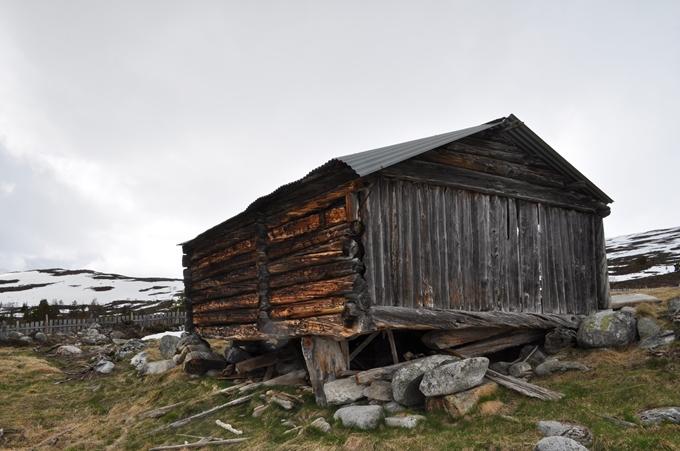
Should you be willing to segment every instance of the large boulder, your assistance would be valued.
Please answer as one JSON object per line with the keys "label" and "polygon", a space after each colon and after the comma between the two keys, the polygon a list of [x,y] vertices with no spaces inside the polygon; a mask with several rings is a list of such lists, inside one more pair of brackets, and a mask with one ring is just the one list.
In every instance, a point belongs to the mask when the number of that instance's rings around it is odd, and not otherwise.
{"label": "large boulder", "polygon": [[204,352],[206,351],[193,351],[188,353],[184,359],[183,364],[184,371],[189,374],[201,375],[211,370],[221,370],[225,368],[227,364],[226,360],[221,356],[212,351]]}
{"label": "large boulder", "polygon": [[445,411],[454,419],[460,418],[470,412],[477,404],[481,398],[491,396],[497,389],[497,384],[493,382],[489,382],[464,391],[441,397],[429,397],[426,401],[426,411]]}
{"label": "large boulder", "polygon": [[229,363],[235,364],[248,359],[252,357],[252,355],[241,348],[236,346],[226,347],[224,351],[224,356],[228,364]]}
{"label": "large boulder", "polygon": [[85,330],[80,333],[82,343],[89,345],[96,345],[105,344],[110,341],[109,337],[99,332],[98,328],[92,327]]}
{"label": "large boulder", "polygon": [[350,377],[348,378],[339,379],[325,383],[323,388],[327,403],[331,405],[347,404],[358,400],[364,397],[364,390],[365,386],[357,384],[354,378]]}
{"label": "large boulder", "polygon": [[606,310],[594,313],[585,318],[581,323],[577,333],[577,339],[579,346],[586,348],[618,347],[628,345],[634,341],[636,337],[636,321],[634,316],[625,312],[614,311],[610,310]]}
{"label": "large boulder", "polygon": [[104,374],[110,374],[113,370],[115,368],[115,364],[114,363],[110,361],[105,359],[100,359],[93,367],[93,368],[97,373]]}
{"label": "large boulder", "polygon": [[172,359],[167,359],[165,360],[155,361],[146,363],[140,370],[141,374],[145,375],[160,374],[164,373],[176,367],[176,365]]}
{"label": "large boulder", "polygon": [[181,339],[179,337],[172,335],[165,335],[161,337],[159,345],[161,356],[165,359],[172,359],[175,353],[177,345]]}
{"label": "large boulder", "polygon": [[455,357],[443,355],[433,355],[410,363],[396,371],[392,379],[392,388],[394,400],[400,404],[407,406],[414,406],[424,403],[424,395],[420,392],[419,387],[424,374],[428,371],[445,363],[455,362],[460,359]]}
{"label": "large boulder", "polygon": [[348,406],[340,408],[334,415],[334,419],[340,420],[343,426],[350,428],[356,428],[364,430],[370,430],[378,427],[384,416],[382,406],[371,405],[369,406]]}
{"label": "large boulder", "polygon": [[394,416],[385,418],[385,422],[386,426],[391,427],[409,429],[415,428],[418,424],[426,419],[426,417],[421,415],[407,415],[403,416]]}
{"label": "large boulder", "polygon": [[641,340],[658,335],[660,333],[661,329],[659,325],[655,319],[650,317],[645,316],[638,318],[637,323],[637,328],[638,334]]}
{"label": "large boulder", "polygon": [[489,360],[484,357],[474,357],[436,367],[426,372],[425,373],[419,386],[420,390],[426,397],[447,395],[457,393],[471,388],[481,384],[489,365]]}
{"label": "large boulder", "polygon": [[641,422],[646,425],[656,425],[665,422],[680,424],[680,407],[664,407],[662,408],[657,408],[644,411],[639,413],[638,416]]}
{"label": "large boulder", "polygon": [[64,356],[73,356],[82,354],[82,350],[79,348],[75,346],[69,345],[62,345],[57,348],[55,352],[57,355]]}
{"label": "large boulder", "polygon": [[564,349],[572,347],[576,342],[576,333],[574,330],[562,327],[557,327],[546,334],[544,341],[544,349],[549,354],[555,354]]}
{"label": "large boulder", "polygon": [[36,332],[34,336],[34,339],[38,342],[42,344],[46,343],[48,340],[48,338],[46,334],[42,332]]}
{"label": "large boulder", "polygon": [[534,451],[588,451],[588,449],[571,438],[558,436],[552,436],[550,437],[546,437],[540,440],[535,446]]}
{"label": "large boulder", "polygon": [[582,445],[587,447],[592,445],[593,439],[592,432],[587,427],[575,424],[567,423],[556,421],[539,421],[537,424],[537,429],[544,437],[561,436],[569,438],[576,441]]}
{"label": "large boulder", "polygon": [[653,349],[659,347],[665,346],[671,343],[676,340],[676,335],[674,331],[670,330],[665,330],[660,332],[656,335],[648,337],[644,339],[639,342],[639,347],[645,349]]}
{"label": "large boulder", "polygon": [[534,373],[538,376],[546,376],[555,373],[559,372],[560,373],[572,370],[587,371],[590,369],[586,366],[578,362],[566,361],[561,361],[555,358],[551,358],[539,365],[534,369]]}
{"label": "large boulder", "polygon": [[387,381],[378,380],[372,382],[369,386],[363,389],[363,395],[370,400],[374,400],[384,402],[388,402],[393,400],[392,388],[391,383]]}
{"label": "large boulder", "polygon": [[131,358],[130,363],[137,371],[142,371],[146,365],[148,361],[148,356],[146,352],[142,351],[137,354]]}

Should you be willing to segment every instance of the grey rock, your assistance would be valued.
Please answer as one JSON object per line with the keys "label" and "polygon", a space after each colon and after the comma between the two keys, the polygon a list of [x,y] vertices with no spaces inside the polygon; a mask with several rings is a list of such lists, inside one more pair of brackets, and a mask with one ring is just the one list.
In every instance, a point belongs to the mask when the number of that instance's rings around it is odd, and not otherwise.
{"label": "grey rock", "polygon": [[529,363],[525,362],[518,362],[511,365],[508,370],[509,375],[517,378],[521,378],[532,375],[532,367]]}
{"label": "grey rock", "polygon": [[588,367],[578,362],[566,361],[561,361],[555,358],[551,358],[539,365],[534,369],[534,373],[538,376],[546,376],[558,372],[562,373],[570,370],[589,371]]}
{"label": "grey rock", "polygon": [[33,339],[29,336],[25,336],[20,337],[18,341],[24,344],[29,344],[29,345],[33,343]]}
{"label": "grey rock", "polygon": [[105,359],[101,359],[94,365],[93,369],[97,372],[101,374],[110,374],[113,370],[115,368],[115,364],[114,363],[110,361]]}
{"label": "grey rock", "polygon": [[675,297],[677,298],[670,299],[667,304],[667,309],[668,313],[672,316],[676,314],[680,313],[680,297]]}
{"label": "grey rock", "polygon": [[346,406],[337,410],[334,415],[334,419],[341,421],[344,427],[352,428],[356,428],[364,430],[369,430],[377,428],[383,418],[383,410],[381,406]]}
{"label": "grey rock", "polygon": [[464,391],[481,384],[488,368],[489,360],[484,357],[475,357],[443,365],[430,370],[425,373],[419,387],[421,392],[427,397],[447,395]]}
{"label": "grey rock", "polygon": [[82,350],[79,348],[75,346],[69,345],[63,345],[58,347],[56,351],[55,351],[57,355],[65,356],[69,356],[82,354]]}
{"label": "grey rock", "polygon": [[527,345],[522,348],[520,352],[519,359],[528,363],[532,367],[534,367],[545,361],[547,357],[544,353],[541,348],[535,345]]}
{"label": "grey rock", "polygon": [[48,340],[48,338],[46,334],[42,332],[36,332],[34,336],[34,338],[37,342],[42,343],[46,343]]}
{"label": "grey rock", "polygon": [[142,351],[137,354],[131,358],[130,363],[136,370],[141,371],[143,370],[146,365],[148,361],[148,356],[146,352]]}
{"label": "grey rock", "polygon": [[84,344],[91,345],[97,345],[109,343],[110,339],[105,335],[99,332],[98,328],[91,327],[81,332],[81,340]]}
{"label": "grey rock", "polygon": [[364,390],[365,386],[357,384],[354,378],[350,377],[325,383],[323,388],[327,403],[331,405],[347,404],[358,400],[364,397]]}
{"label": "grey rock", "polygon": [[177,345],[181,338],[171,335],[163,335],[160,340],[159,345],[161,356],[166,359],[171,359],[175,353]]}
{"label": "grey rock", "polygon": [[117,339],[119,340],[124,339],[126,338],[126,334],[124,332],[117,330],[113,330],[109,335],[112,340]]}
{"label": "grey rock", "polygon": [[[229,363],[238,363],[242,361],[246,360],[252,357],[251,354],[242,349],[238,347],[232,347],[226,348],[224,352],[224,356],[228,364]],[[285,374],[284,372],[280,374]]]}
{"label": "grey rock", "polygon": [[576,342],[576,331],[563,327],[559,327],[552,330],[546,334],[544,342],[544,349],[549,354],[555,354],[563,350],[574,346]]}
{"label": "grey rock", "polygon": [[324,419],[324,418],[320,417],[312,421],[309,426],[312,428],[324,433],[326,433],[330,432],[332,428],[330,424]]}
{"label": "grey rock", "polygon": [[588,449],[571,438],[558,436],[552,436],[550,437],[546,437],[540,440],[535,446],[534,451],[588,451]]}
{"label": "grey rock", "polygon": [[115,358],[118,360],[122,360],[131,355],[138,353],[147,347],[147,343],[142,340],[138,339],[131,339],[126,341],[121,345],[120,345],[115,353]]}
{"label": "grey rock", "polygon": [[181,338],[177,344],[177,350],[181,352],[184,347],[191,345],[201,345],[209,349],[211,348],[208,342],[198,335],[194,333],[185,336]]}
{"label": "grey rock", "polygon": [[680,407],[664,407],[647,410],[639,413],[638,416],[641,422],[645,425],[655,425],[666,422],[677,424],[680,424]]}
{"label": "grey rock", "polygon": [[433,355],[411,363],[401,368],[393,375],[392,382],[393,399],[404,406],[414,406],[424,403],[424,396],[419,389],[423,376],[426,372],[445,363],[455,362],[460,359],[455,357],[443,355]]}
{"label": "grey rock", "polygon": [[[183,362],[183,368],[186,373],[190,374],[201,375],[210,370],[223,370],[227,364],[222,356],[212,351],[204,352],[206,351],[192,351],[187,353]],[[192,346],[190,346],[185,349],[189,349]]]}
{"label": "grey rock", "polygon": [[591,431],[587,427],[575,424],[567,423],[556,421],[539,421],[537,424],[537,429],[544,437],[559,436],[566,437],[576,441],[582,445],[587,447],[592,445],[593,441],[593,436]]}
{"label": "grey rock", "polygon": [[512,362],[507,362],[502,361],[498,362],[494,362],[489,365],[489,368],[494,371],[498,372],[502,374],[508,374],[509,369],[512,364]]}
{"label": "grey rock", "polygon": [[622,313],[628,314],[633,316],[636,315],[636,311],[635,307],[629,306],[625,306],[618,310]]}
{"label": "grey rock", "polygon": [[177,366],[172,359],[167,359],[158,361],[148,362],[139,369],[140,373],[144,375],[162,374],[176,367]]}
{"label": "grey rock", "polygon": [[577,339],[579,346],[587,348],[615,347],[626,346],[634,341],[636,336],[636,321],[634,316],[621,312],[615,312],[611,310],[606,310],[594,313],[585,318],[581,323],[577,333]]}
{"label": "grey rock", "polygon": [[659,347],[665,346],[672,343],[676,339],[675,332],[671,330],[665,330],[654,336],[646,338],[640,341],[639,347],[645,349],[653,349]]}
{"label": "grey rock", "polygon": [[389,414],[393,415],[393,414],[402,412],[406,410],[406,408],[400,404],[395,401],[391,401],[384,404],[383,405],[383,409]]}
{"label": "grey rock", "polygon": [[393,400],[392,389],[391,383],[387,381],[378,380],[372,382],[368,387],[364,388],[363,393],[365,397],[371,400],[375,400],[379,401],[388,402]]}
{"label": "grey rock", "polygon": [[405,416],[401,416],[385,417],[385,424],[389,427],[395,427],[400,428],[411,429],[415,428],[418,424],[426,419],[423,415],[409,415]]}
{"label": "grey rock", "polygon": [[655,336],[660,333],[661,330],[660,327],[654,318],[646,317],[642,317],[637,319],[637,328],[638,334],[641,340],[651,337]]}
{"label": "grey rock", "polygon": [[17,331],[9,331],[6,336],[8,340],[20,340],[23,336],[24,338],[24,334]]}
{"label": "grey rock", "polygon": [[628,293],[626,294],[614,295],[610,297],[610,307],[615,310],[624,307],[633,307],[640,304],[659,303],[660,299],[646,294],[636,293]]}

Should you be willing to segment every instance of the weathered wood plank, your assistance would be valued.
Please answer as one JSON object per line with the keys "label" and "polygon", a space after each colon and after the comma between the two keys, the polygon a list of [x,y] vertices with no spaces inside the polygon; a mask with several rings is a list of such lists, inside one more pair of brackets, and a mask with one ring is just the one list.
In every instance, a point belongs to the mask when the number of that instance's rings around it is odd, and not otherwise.
{"label": "weathered wood plank", "polygon": [[534,329],[547,329],[561,326],[576,329],[581,319],[578,315],[567,315],[545,314],[525,312],[483,312],[427,309],[414,309],[390,306],[375,306],[370,308],[370,313],[374,326],[379,329],[412,329],[417,330],[440,329],[454,329],[470,327],[508,327]]}
{"label": "weathered wood plank", "polygon": [[511,328],[501,327],[471,327],[462,329],[448,330],[436,330],[425,333],[420,340],[428,347],[437,350],[455,347],[464,344],[481,340],[508,332]]}
{"label": "weathered wood plank", "polygon": [[329,338],[314,336],[306,336],[301,339],[302,353],[306,363],[310,380],[316,399],[317,404],[321,406],[326,406],[327,402],[323,387],[326,382],[333,380],[342,372],[348,369],[346,360],[339,343]]}
{"label": "weathered wood plank", "polygon": [[506,349],[533,342],[542,338],[545,334],[545,330],[521,330],[497,336],[495,336],[458,347],[454,350],[470,357],[486,355]]}

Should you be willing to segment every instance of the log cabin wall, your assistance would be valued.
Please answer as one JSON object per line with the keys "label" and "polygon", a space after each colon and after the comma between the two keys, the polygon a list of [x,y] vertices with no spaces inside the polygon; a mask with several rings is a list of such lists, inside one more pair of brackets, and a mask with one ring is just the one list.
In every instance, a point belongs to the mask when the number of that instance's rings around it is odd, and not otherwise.
{"label": "log cabin wall", "polygon": [[526,312],[572,314],[588,313],[605,303],[607,282],[600,277],[602,258],[598,251],[604,245],[597,232],[602,229],[601,205],[576,189],[567,188],[570,181],[513,145],[495,140],[466,139],[386,169],[373,179],[359,214],[367,229],[364,236],[366,276],[369,292],[375,305],[488,311],[492,310]]}
{"label": "log cabin wall", "polygon": [[313,320],[316,324],[309,327],[327,328],[329,333],[351,333],[343,330],[349,319],[344,313],[349,302],[352,307],[365,289],[360,238],[362,226],[353,219],[356,215],[346,200],[352,198],[350,187],[346,186],[311,199],[294,208],[273,214],[259,214],[254,216],[254,220],[231,231],[185,248],[185,284],[192,324],[205,336],[233,336],[256,338],[263,333],[274,333],[275,324],[288,324],[299,329],[290,335],[303,334],[307,326],[300,321]]}

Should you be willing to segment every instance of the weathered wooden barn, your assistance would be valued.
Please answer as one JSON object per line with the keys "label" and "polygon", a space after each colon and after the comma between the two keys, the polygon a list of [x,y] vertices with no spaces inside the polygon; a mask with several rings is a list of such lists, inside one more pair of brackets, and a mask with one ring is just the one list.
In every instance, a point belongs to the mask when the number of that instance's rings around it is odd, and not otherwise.
{"label": "weathered wooden barn", "polygon": [[256,341],[273,337],[328,336],[341,339],[382,329],[450,329],[469,326],[512,326],[543,329],[573,322],[575,317],[608,306],[608,290],[603,223],[611,199],[513,115],[478,126],[333,159],[301,178],[255,201],[246,210],[183,244],[188,324],[204,336]]}

